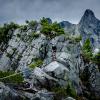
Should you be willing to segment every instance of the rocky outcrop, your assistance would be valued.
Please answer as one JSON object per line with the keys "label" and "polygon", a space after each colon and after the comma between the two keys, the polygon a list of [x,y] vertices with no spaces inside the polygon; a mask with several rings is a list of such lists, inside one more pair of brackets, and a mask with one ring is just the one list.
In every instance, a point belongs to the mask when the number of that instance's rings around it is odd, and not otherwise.
{"label": "rocky outcrop", "polygon": [[17,92],[17,91],[14,90],[9,88],[9,87],[4,85],[4,84],[0,82],[0,100],[20,100],[25,99],[25,97]]}
{"label": "rocky outcrop", "polygon": [[80,35],[80,33],[78,29],[78,25],[70,23],[70,22],[67,21],[63,21],[59,23],[62,28],[64,28],[64,29],[67,34],[74,35]]}

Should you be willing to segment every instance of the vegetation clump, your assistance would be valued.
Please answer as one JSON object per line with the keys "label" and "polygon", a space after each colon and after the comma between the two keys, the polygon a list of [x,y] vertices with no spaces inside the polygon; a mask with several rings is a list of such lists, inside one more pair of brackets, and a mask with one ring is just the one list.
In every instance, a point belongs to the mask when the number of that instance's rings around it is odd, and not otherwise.
{"label": "vegetation clump", "polygon": [[18,84],[23,82],[24,81],[23,77],[21,73],[16,73],[12,71],[0,71],[0,81],[1,81],[5,83],[13,83]]}
{"label": "vegetation clump", "polygon": [[33,20],[30,21],[26,20],[26,24],[28,24],[29,28],[33,29],[34,31],[37,27],[37,21],[33,21]]}
{"label": "vegetation clump", "polygon": [[58,98],[67,97],[65,96],[70,96],[74,98],[77,98],[77,94],[74,87],[73,87],[72,83],[68,81],[68,83],[66,87],[60,87],[62,86],[57,87],[53,87],[51,90],[51,91],[56,93],[57,96],[56,100],[58,100],[57,98]]}
{"label": "vegetation clump", "polygon": [[93,55],[92,52],[92,48],[90,44],[90,40],[88,39],[87,39],[84,44],[82,48],[82,55],[85,61],[89,61],[92,60]]}
{"label": "vegetation clump", "polygon": [[80,42],[82,40],[82,36],[80,35],[78,36],[77,36],[73,39],[75,39],[75,42]]}
{"label": "vegetation clump", "polygon": [[23,32],[27,31],[27,25],[21,25],[20,28],[21,32]]}
{"label": "vegetation clump", "polygon": [[43,61],[41,59],[37,58],[33,60],[35,61],[28,66],[31,68],[33,68],[41,66],[43,63]]}
{"label": "vegetation clump", "polygon": [[47,36],[47,37],[52,38],[59,35],[64,34],[64,31],[57,22],[51,23],[49,23],[47,19],[43,17],[42,21],[41,19],[42,30],[41,28],[41,33],[42,33]]}
{"label": "vegetation clump", "polygon": [[93,55],[92,50],[92,48],[90,44],[90,40],[88,39],[87,39],[84,44],[82,48],[82,55],[84,60],[89,62],[90,61],[91,61],[97,64],[98,65],[100,65],[100,52],[96,53],[98,54]]}
{"label": "vegetation clump", "polygon": [[34,39],[38,38],[39,36],[39,34],[35,32],[32,32],[31,34],[31,38]]}
{"label": "vegetation clump", "polygon": [[[4,24],[4,25],[0,27],[0,43],[3,43],[1,42],[6,43],[10,40],[8,39],[11,39],[13,32],[15,29],[19,28],[19,25],[12,22],[8,24]],[[11,31],[11,32],[10,33],[10,31]]]}

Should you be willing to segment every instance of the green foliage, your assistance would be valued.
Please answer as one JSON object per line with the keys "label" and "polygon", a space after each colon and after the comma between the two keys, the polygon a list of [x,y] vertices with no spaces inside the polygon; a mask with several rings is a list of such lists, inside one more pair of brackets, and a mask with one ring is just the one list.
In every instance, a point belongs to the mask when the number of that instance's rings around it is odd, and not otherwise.
{"label": "green foliage", "polygon": [[[1,27],[0,28],[0,44],[2,42],[7,43],[12,36],[12,34],[15,29],[19,28],[19,25],[12,22],[9,24],[5,24]],[[12,31],[12,32],[8,32],[11,31]]]}
{"label": "green foliage", "polygon": [[80,35],[75,37],[75,42],[80,42],[82,40],[82,36]]}
{"label": "green foliage", "polygon": [[32,21],[34,20],[30,21],[26,20],[26,22],[29,26],[29,27],[33,29],[33,27],[34,29],[37,24],[37,21]]}
{"label": "green foliage", "polygon": [[41,25],[45,26],[43,25],[48,25],[49,24],[48,20],[44,17],[40,20],[41,24]]}
{"label": "green foliage", "polygon": [[13,57],[12,56],[12,54],[8,53],[5,55],[9,58]]}
{"label": "green foliage", "polygon": [[92,54],[92,49],[90,44],[90,40],[88,39],[87,39],[84,44],[82,48],[82,55],[85,61],[89,61],[92,60],[93,55]]}
{"label": "green foliage", "polygon": [[37,39],[39,36],[39,34],[35,32],[30,33],[28,36],[27,34],[27,39],[26,39],[28,43],[29,40],[29,43],[32,42],[33,39]]}
{"label": "green foliage", "polygon": [[72,82],[69,82],[66,89],[67,93],[67,95],[72,96],[70,97],[76,98],[77,97],[77,93],[76,93],[75,89],[71,83]]}
{"label": "green foliage", "polygon": [[20,28],[20,30],[24,32],[25,31],[27,31],[27,25],[21,25]]}
{"label": "green foliage", "polygon": [[42,21],[41,19],[42,30],[41,28],[41,33],[42,33],[47,36],[47,37],[52,38],[59,35],[64,34],[64,31],[57,22],[55,22],[51,24],[49,23],[47,19],[43,17]]}
{"label": "green foliage", "polygon": [[39,34],[38,34],[34,32],[33,31],[31,35],[32,39],[35,38],[35,39],[39,37]]}
{"label": "green foliage", "polygon": [[17,84],[22,83],[24,79],[23,78],[22,74],[18,73],[15,73],[11,71],[0,71],[0,81],[4,82],[5,83],[13,83]]}
{"label": "green foliage", "polygon": [[77,94],[74,87],[73,87],[72,83],[68,81],[68,83],[66,87],[60,87],[62,86],[56,87],[52,87],[51,91],[55,92],[58,97],[63,97],[70,96],[74,98],[78,97],[77,96]]}
{"label": "green foliage", "polygon": [[3,72],[5,71],[0,71],[0,78],[2,78],[8,76],[12,74],[14,74],[14,72],[12,71],[7,71]]}
{"label": "green foliage", "polygon": [[19,39],[21,37],[20,33],[18,33],[17,36]]}
{"label": "green foliage", "polygon": [[56,35],[59,35],[64,34],[64,31],[57,22],[55,22],[50,26],[52,27],[52,31],[56,32]]}
{"label": "green foliage", "polygon": [[[89,62],[90,61],[98,65],[99,67],[100,65],[100,52],[96,53],[98,54],[93,55],[92,53],[92,49],[90,43],[90,41],[91,40],[87,39],[84,44],[82,48],[82,54],[84,61]],[[100,67],[99,68],[100,70]]]}
{"label": "green foliage", "polygon": [[41,59],[37,58],[33,60],[36,62],[30,64],[29,67],[32,68],[38,67],[42,65],[43,63],[43,61]]}
{"label": "green foliage", "polygon": [[59,98],[67,96],[66,88],[62,87],[52,87],[51,91],[56,93],[57,97]]}

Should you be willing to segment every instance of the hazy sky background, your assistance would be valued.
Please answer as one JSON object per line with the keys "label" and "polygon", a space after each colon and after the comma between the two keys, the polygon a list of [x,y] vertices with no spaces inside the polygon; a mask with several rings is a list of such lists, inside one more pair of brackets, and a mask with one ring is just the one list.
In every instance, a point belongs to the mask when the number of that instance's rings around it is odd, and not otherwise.
{"label": "hazy sky background", "polygon": [[15,21],[19,23],[24,23],[26,19],[31,20],[31,19],[36,20],[38,20],[43,17],[49,17],[54,21],[59,21],[57,22],[65,20],[73,23],[78,23],[81,18],[83,14],[86,9],[90,9],[93,10],[96,16],[96,17],[100,19],[100,0],[0,0],[0,23],[10,22],[11,21]]}

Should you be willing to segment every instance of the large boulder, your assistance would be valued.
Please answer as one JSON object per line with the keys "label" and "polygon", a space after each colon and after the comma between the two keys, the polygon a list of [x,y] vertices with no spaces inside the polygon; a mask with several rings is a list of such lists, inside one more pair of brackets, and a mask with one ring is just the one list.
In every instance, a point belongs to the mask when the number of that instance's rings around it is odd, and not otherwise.
{"label": "large boulder", "polygon": [[52,86],[57,84],[58,82],[59,81],[55,78],[54,78],[43,71],[43,69],[36,67],[32,72],[31,76],[30,77],[31,80],[27,81],[33,85],[33,88],[35,86],[37,88],[45,88],[43,87],[47,88],[51,88]]}
{"label": "large boulder", "polygon": [[67,68],[62,64],[56,61],[54,61],[52,62],[43,68],[44,71],[51,76],[59,80],[58,83],[61,85],[66,85],[67,83],[66,82],[68,79],[69,69]]}

